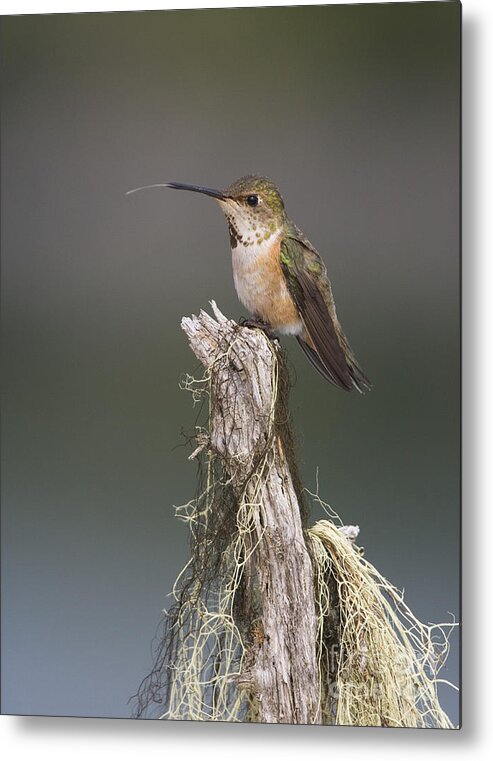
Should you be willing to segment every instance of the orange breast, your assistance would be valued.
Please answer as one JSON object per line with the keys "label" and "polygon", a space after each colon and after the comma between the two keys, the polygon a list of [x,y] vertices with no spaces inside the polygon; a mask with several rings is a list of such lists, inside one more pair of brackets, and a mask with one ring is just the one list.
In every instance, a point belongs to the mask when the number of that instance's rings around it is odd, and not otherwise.
{"label": "orange breast", "polygon": [[301,326],[299,315],[287,288],[280,264],[280,244],[281,238],[279,234],[272,242],[266,241],[259,245],[243,247],[239,245],[232,251],[234,280],[239,299],[251,313],[269,323],[273,328],[297,333]]}

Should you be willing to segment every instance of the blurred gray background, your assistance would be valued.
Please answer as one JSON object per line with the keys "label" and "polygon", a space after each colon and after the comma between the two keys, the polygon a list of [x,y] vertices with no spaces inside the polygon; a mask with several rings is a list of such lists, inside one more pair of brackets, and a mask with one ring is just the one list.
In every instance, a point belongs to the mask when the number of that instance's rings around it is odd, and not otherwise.
{"label": "blurred gray background", "polygon": [[[196,474],[182,430],[192,431],[196,416],[189,395],[178,388],[181,376],[198,368],[179,326],[181,316],[207,306],[212,297],[233,318],[244,314],[234,292],[226,224],[214,202],[204,197],[157,190],[126,197],[125,191],[139,185],[172,180],[222,187],[244,173],[264,173],[279,183],[289,212],[321,252],[329,268],[341,323],[375,389],[367,397],[345,393],[323,382],[291,339],[284,339],[296,379],[292,400],[305,485],[314,491],[318,468],[320,495],[349,523],[359,523],[367,558],[405,593],[409,605],[423,621],[444,621],[459,613],[460,356],[459,271],[460,5],[451,1],[408,4],[2,17],[1,157],[3,390],[2,503],[2,709],[4,713],[125,717],[132,713],[128,700],[152,665],[150,644],[175,576],[188,558],[187,528],[175,519],[173,507],[194,497]],[[458,694],[444,687],[443,706],[458,723]],[[458,634],[444,677],[458,683]]]}

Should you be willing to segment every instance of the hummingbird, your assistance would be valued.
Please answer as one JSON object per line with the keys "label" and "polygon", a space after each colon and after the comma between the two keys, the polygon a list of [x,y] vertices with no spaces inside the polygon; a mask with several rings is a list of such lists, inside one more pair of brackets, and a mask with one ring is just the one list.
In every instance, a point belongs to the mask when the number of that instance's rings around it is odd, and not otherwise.
{"label": "hummingbird", "polygon": [[228,224],[232,259],[234,284],[240,301],[253,316],[255,320],[245,322],[278,333],[295,336],[305,355],[326,380],[347,391],[355,389],[362,393],[371,390],[371,383],[359,366],[338,320],[331,286],[326,267],[319,253],[302,232],[287,215],[283,199],[277,186],[267,177],[248,175],[235,181],[225,190],[173,182],[144,186],[127,192],[132,193],[148,188],[162,187],[199,193],[214,198],[224,213]]}

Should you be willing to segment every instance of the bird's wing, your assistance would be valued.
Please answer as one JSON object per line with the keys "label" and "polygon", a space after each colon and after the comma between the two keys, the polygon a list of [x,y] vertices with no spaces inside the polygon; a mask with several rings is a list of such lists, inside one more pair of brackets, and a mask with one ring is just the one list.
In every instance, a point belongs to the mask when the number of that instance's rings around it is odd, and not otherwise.
{"label": "bird's wing", "polygon": [[358,366],[352,352],[339,324],[336,316],[330,283],[325,266],[318,253],[304,237],[296,229],[296,237],[287,236],[282,240],[280,254],[281,266],[288,288],[297,308],[305,329],[303,335],[297,338],[301,347],[312,363],[326,379],[345,390],[349,391],[356,387],[362,393],[370,388],[371,384]]}

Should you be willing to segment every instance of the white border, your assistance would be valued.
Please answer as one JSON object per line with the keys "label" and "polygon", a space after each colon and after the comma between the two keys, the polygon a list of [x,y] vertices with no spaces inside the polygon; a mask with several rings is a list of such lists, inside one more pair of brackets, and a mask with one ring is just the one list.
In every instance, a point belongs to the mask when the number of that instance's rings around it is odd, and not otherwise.
{"label": "white border", "polygon": [[[29,14],[119,11],[204,8],[273,6],[347,4],[346,0],[332,0],[328,3],[321,0],[313,0],[313,2],[298,2],[275,0],[265,0],[265,2],[254,2],[250,0],[239,0],[229,3],[219,0],[207,0],[203,2],[195,2],[191,0],[178,0],[174,2],[160,2],[156,0],[121,0],[113,2],[105,0],[2,0],[0,14]],[[473,0],[466,0],[466,5],[478,5],[483,3],[473,3]],[[401,0],[383,0],[383,2],[395,2]],[[371,3],[377,0],[367,0]],[[484,0],[485,5],[489,0]]]}
{"label": "white border", "polygon": [[[109,758],[123,761],[139,759],[188,758],[242,761],[272,757],[287,761],[324,754],[329,759],[349,753],[365,759],[394,760],[397,750],[401,761],[423,752],[434,759],[446,754],[448,760],[483,756],[491,736],[492,647],[489,622],[477,619],[477,612],[491,607],[491,577],[486,566],[491,554],[493,503],[487,499],[493,456],[488,446],[493,425],[493,365],[492,358],[493,250],[490,218],[493,212],[491,192],[493,127],[491,100],[493,45],[492,27],[493,3],[489,0],[463,0],[464,35],[463,186],[464,231],[463,236],[463,401],[464,496],[463,505],[464,553],[463,563],[464,585],[463,589],[465,626],[463,671],[464,703],[462,732],[229,725],[105,720],[0,717],[0,749],[9,760],[29,758],[48,761]],[[213,7],[246,7],[260,4],[252,2],[155,2],[87,0],[48,1],[2,0],[0,14],[49,13],[91,11]],[[315,5],[321,2],[270,2],[265,5]]]}

